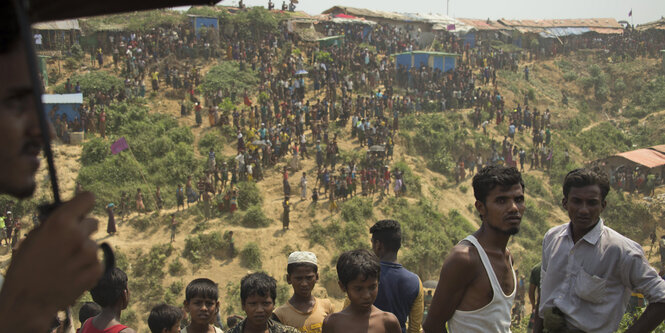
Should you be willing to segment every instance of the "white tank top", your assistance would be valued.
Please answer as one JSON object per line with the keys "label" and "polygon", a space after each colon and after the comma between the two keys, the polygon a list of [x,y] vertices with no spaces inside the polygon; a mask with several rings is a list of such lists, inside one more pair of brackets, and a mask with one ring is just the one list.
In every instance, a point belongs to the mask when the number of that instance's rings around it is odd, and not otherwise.
{"label": "white tank top", "polygon": [[511,310],[515,296],[517,284],[515,274],[511,264],[511,270],[515,287],[510,295],[505,295],[500,285],[485,251],[477,240],[473,235],[469,235],[465,239],[473,244],[477,250],[490,281],[493,293],[493,298],[488,304],[479,309],[471,311],[466,311],[456,310],[452,317],[448,322],[448,328],[451,333],[510,333],[511,319]]}

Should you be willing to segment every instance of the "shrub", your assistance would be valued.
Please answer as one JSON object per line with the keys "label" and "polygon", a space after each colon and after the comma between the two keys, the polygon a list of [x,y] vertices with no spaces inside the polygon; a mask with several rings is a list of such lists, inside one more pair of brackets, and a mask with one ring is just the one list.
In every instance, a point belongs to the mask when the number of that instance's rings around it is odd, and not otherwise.
{"label": "shrub", "polygon": [[250,92],[256,89],[258,82],[258,77],[257,72],[252,70],[245,65],[244,70],[237,61],[224,61],[210,69],[205,75],[200,86],[199,87],[203,93],[210,94],[217,93],[218,90],[224,90],[241,92],[246,91]]}
{"label": "shrub", "polygon": [[238,205],[241,210],[246,210],[253,206],[262,204],[262,196],[255,182],[240,182],[237,184],[238,192]]}
{"label": "shrub", "polygon": [[208,263],[211,257],[219,258],[223,257],[229,245],[224,241],[222,235],[218,232],[213,232],[209,234],[200,234],[192,236],[186,238],[182,256],[186,259],[195,264]]}
{"label": "shrub", "polygon": [[257,270],[262,268],[262,264],[261,253],[260,249],[257,243],[251,242],[244,247],[240,253],[241,263],[244,267],[251,269]]}
{"label": "shrub", "polygon": [[[123,81],[118,77],[110,74],[104,71],[93,71],[83,74],[76,74],[71,77],[71,82],[73,86],[77,82],[79,82],[83,95],[89,98],[99,92],[109,94],[112,90],[119,91],[124,85]],[[56,93],[65,93],[65,83],[62,83],[55,88]],[[71,66],[78,67],[78,61],[73,58]],[[72,59],[71,57],[66,59]]]}
{"label": "shrub", "polygon": [[175,281],[170,284],[166,291],[164,295],[164,299],[166,303],[174,306],[178,306],[182,304],[181,298],[182,298],[181,294],[182,294],[184,287],[183,281]]}
{"label": "shrub", "polygon": [[201,155],[206,156],[212,148],[216,155],[221,157],[221,153],[223,149],[224,141],[220,134],[216,131],[211,131],[204,134],[199,140],[198,145],[199,151]]}
{"label": "shrub", "polygon": [[255,228],[266,227],[270,225],[271,221],[270,219],[266,217],[259,205],[252,205],[247,211],[243,217],[241,221],[243,226],[251,228]]}
{"label": "shrub", "polygon": [[169,264],[169,268],[168,268],[170,276],[179,276],[184,274],[185,270],[185,268],[182,262],[177,258]]}
{"label": "shrub", "polygon": [[368,198],[362,198],[357,196],[341,204],[341,217],[346,221],[356,222],[363,221],[373,218],[373,206],[372,199]]}

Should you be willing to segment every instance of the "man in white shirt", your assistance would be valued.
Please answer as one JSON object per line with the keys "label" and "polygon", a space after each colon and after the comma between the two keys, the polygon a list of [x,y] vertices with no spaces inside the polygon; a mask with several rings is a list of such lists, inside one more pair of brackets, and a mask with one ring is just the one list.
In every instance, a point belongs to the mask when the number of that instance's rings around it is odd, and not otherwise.
{"label": "man in white shirt", "polygon": [[38,51],[39,50],[42,48],[42,39],[43,39],[42,35],[38,32],[34,34],[35,47]]}
{"label": "man in white shirt", "polygon": [[665,282],[649,264],[639,244],[605,226],[600,214],[606,206],[605,198],[610,189],[607,176],[600,170],[577,169],[568,173],[564,180],[562,205],[569,213],[570,223],[552,228],[546,233],[543,242],[541,277],[541,296],[539,316],[536,320],[534,332],[539,333],[546,329],[550,332],[587,332],[600,333],[616,331],[622,318],[632,291],[641,293],[648,299],[649,305],[641,316],[626,332],[650,332],[665,319]]}

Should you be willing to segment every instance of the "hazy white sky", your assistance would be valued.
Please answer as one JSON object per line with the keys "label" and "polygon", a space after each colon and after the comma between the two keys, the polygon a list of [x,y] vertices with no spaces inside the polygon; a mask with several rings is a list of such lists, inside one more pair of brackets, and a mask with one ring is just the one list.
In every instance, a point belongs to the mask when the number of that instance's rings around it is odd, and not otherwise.
{"label": "hazy white sky", "polygon": [[[640,24],[656,20],[665,15],[665,0],[449,0],[449,15],[453,17],[489,19],[495,20],[499,18],[514,19],[588,18],[612,17],[618,20],[630,20],[628,14],[632,7],[634,24]],[[302,10],[310,14],[318,14],[331,7],[337,5],[398,12],[441,13],[446,13],[446,0],[404,0],[400,1],[392,0],[300,0],[296,10]],[[244,0],[247,6],[267,6],[268,0]],[[236,5],[239,0],[223,0],[220,5]],[[281,8],[282,0],[273,0],[277,8]]]}

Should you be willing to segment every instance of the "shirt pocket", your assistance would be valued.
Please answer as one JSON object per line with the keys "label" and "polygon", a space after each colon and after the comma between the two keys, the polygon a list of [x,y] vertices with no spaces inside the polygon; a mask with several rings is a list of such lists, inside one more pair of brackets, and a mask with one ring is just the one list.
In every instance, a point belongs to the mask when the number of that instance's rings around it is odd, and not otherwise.
{"label": "shirt pocket", "polygon": [[592,303],[597,304],[605,302],[606,298],[607,280],[597,276],[589,274],[583,269],[580,269],[580,271],[576,278],[574,290],[577,296],[583,300]]}

